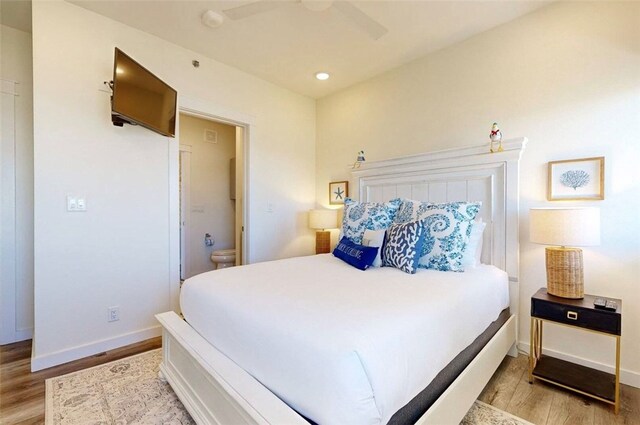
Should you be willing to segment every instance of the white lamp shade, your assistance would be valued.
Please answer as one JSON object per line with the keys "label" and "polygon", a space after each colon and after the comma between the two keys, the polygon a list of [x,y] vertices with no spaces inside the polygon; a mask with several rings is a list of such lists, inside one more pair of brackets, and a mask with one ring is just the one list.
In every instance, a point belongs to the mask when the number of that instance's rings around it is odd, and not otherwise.
{"label": "white lamp shade", "polygon": [[313,229],[333,229],[337,228],[337,218],[338,214],[336,209],[318,209],[309,211],[309,227]]}
{"label": "white lamp shade", "polygon": [[597,208],[532,208],[530,211],[530,238],[531,242],[540,244],[560,246],[594,246],[600,244],[600,210]]}

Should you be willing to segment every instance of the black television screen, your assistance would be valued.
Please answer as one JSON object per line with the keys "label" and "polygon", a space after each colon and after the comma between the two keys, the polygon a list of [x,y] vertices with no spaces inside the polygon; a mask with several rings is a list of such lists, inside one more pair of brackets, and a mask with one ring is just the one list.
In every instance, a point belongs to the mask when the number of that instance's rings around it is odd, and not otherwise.
{"label": "black television screen", "polygon": [[123,52],[116,47],[115,52],[113,83],[112,112],[112,120],[114,125],[121,126],[125,123],[132,124],[138,124],[163,135],[175,137],[176,107],[177,92]]}

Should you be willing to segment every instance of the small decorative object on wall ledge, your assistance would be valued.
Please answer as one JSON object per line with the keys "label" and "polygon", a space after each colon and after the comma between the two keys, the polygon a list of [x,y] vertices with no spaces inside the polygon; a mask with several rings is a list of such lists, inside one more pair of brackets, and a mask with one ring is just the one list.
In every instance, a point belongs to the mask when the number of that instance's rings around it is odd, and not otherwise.
{"label": "small decorative object on wall ledge", "polygon": [[351,168],[354,169],[359,168],[364,161],[365,163],[365,160],[364,151],[362,150],[358,152],[356,162],[355,161]]}
{"label": "small decorative object on wall ledge", "polygon": [[339,182],[333,182],[329,183],[329,194],[330,204],[334,205],[343,204],[345,199],[348,195],[348,181],[341,181]]}
{"label": "small decorative object on wall ledge", "polygon": [[[497,124],[497,123],[494,122],[491,129],[490,136],[490,152],[492,153],[497,152],[501,152],[504,150],[501,143],[502,139],[502,134]],[[494,149],[494,143],[498,143],[498,147]]]}
{"label": "small decorative object on wall ledge", "polygon": [[604,200],[604,157],[589,158],[570,160],[554,161],[548,162],[548,188],[547,199],[551,201],[562,200]]}

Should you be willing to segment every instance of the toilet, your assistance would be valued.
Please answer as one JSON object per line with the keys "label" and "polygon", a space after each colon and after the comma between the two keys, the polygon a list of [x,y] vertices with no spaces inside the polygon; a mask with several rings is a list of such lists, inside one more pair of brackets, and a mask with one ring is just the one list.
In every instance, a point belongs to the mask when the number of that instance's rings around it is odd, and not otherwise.
{"label": "toilet", "polygon": [[227,249],[225,250],[217,250],[213,251],[210,257],[215,266],[215,269],[221,269],[235,266],[236,256],[236,249]]}

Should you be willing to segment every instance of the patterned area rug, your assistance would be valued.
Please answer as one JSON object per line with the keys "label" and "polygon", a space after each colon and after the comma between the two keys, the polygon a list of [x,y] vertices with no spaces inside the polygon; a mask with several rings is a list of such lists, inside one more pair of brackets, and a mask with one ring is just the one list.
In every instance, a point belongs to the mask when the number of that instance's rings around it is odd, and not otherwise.
{"label": "patterned area rug", "polygon": [[477,399],[462,421],[460,425],[475,425],[479,424],[484,425],[535,425],[530,422],[526,421],[478,400]]}
{"label": "patterned area rug", "polygon": [[[46,380],[46,425],[113,425],[136,424],[146,425],[165,424],[170,425],[195,424],[169,385],[158,378],[159,367],[162,357],[161,348],[151,351],[73,373]],[[476,401],[463,420],[460,425],[534,425],[528,422],[479,401]]]}
{"label": "patterned area rug", "polygon": [[69,374],[46,380],[46,397],[45,420],[46,425],[81,425],[168,424],[174,425],[195,424],[169,385],[158,378],[159,366],[162,359],[161,348]]}

